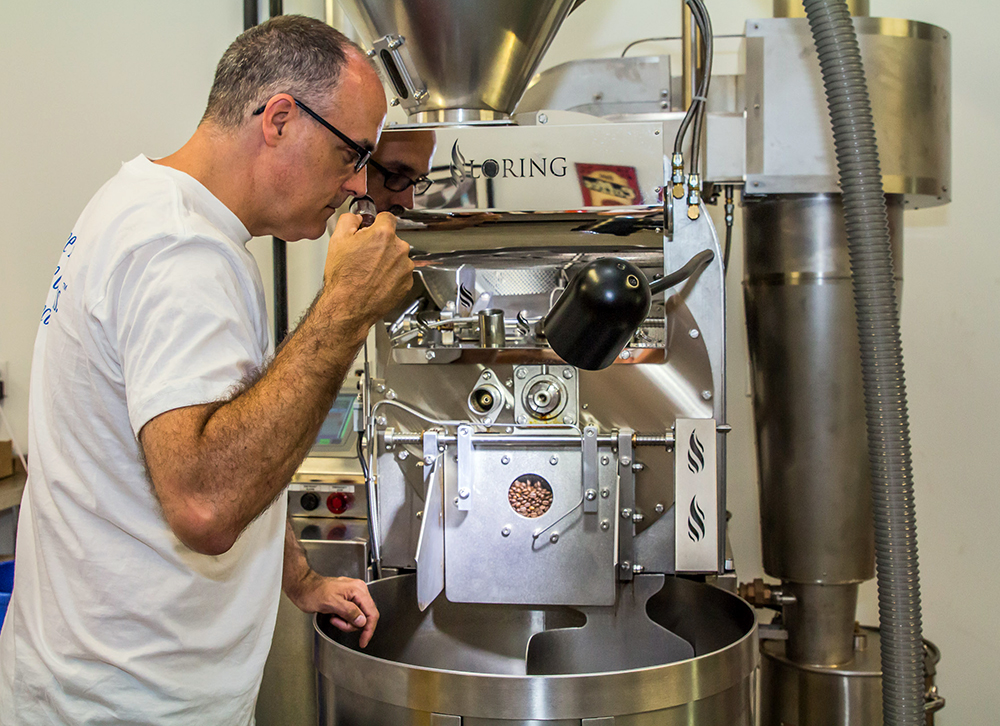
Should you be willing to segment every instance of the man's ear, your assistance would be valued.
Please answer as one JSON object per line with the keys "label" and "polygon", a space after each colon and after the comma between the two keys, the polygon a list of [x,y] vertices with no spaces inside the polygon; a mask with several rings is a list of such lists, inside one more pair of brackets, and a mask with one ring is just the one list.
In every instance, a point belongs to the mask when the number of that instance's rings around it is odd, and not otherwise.
{"label": "man's ear", "polygon": [[277,145],[281,139],[286,125],[294,111],[295,107],[292,97],[286,94],[280,94],[271,98],[266,105],[264,110],[260,117],[261,128],[265,144],[272,147]]}

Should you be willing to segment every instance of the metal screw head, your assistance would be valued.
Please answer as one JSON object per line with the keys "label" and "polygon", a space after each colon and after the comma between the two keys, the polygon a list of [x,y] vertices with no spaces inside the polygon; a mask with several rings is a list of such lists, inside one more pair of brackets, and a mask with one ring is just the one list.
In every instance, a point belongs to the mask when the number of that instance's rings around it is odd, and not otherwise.
{"label": "metal screw head", "polygon": [[623,519],[627,519],[631,517],[632,515],[632,511],[630,508],[626,508],[621,511],[621,516]]}
{"label": "metal screw head", "polygon": [[546,114],[542,113],[541,112],[538,116],[538,123],[542,124],[546,124],[548,122],[548,118]]}
{"label": "metal screw head", "polygon": [[631,569],[631,562],[627,561],[623,561],[620,566],[621,569],[626,571]]}
{"label": "metal screw head", "polygon": [[459,500],[458,497],[455,497],[453,501],[454,506],[456,506],[456,508],[459,504]]}
{"label": "metal screw head", "polygon": [[371,58],[375,56],[377,52],[373,49],[371,49],[366,52],[367,57]]}
{"label": "metal screw head", "polygon": [[592,489],[588,489],[585,493],[585,497],[587,501],[594,501],[597,496],[597,492]]}
{"label": "metal screw head", "polygon": [[516,372],[515,374],[518,379],[522,379],[523,380],[527,375],[527,371],[523,369],[519,368]]}
{"label": "metal screw head", "polygon": [[517,421],[520,424],[526,424],[527,422],[527,416],[523,414],[522,414],[518,416]]}
{"label": "metal screw head", "polygon": [[391,40],[388,45],[390,49],[397,49],[403,44],[403,40],[402,35]]}
{"label": "metal screw head", "polygon": [[418,103],[424,99],[429,95],[427,89],[420,89],[414,93],[414,98]]}
{"label": "metal screw head", "polygon": [[600,526],[602,531],[608,531],[610,527],[610,521],[605,519],[601,521]]}
{"label": "metal screw head", "polygon": [[380,426],[385,426],[387,422],[387,420],[385,416],[378,416],[376,419],[376,423]]}
{"label": "metal screw head", "polygon": [[572,369],[568,368],[564,368],[562,372],[562,376],[567,380],[572,379],[573,375],[573,373]]}
{"label": "metal screw head", "polygon": [[549,539],[550,543],[554,544],[558,542],[559,538],[559,533],[557,532],[553,532],[550,537]]}
{"label": "metal screw head", "polygon": [[654,509],[657,514],[662,514],[665,510],[665,506],[661,503],[657,503],[654,508]]}
{"label": "metal screw head", "polygon": [[400,450],[397,454],[397,459],[401,461],[405,460],[409,457],[409,453],[405,450]]}
{"label": "metal screw head", "polygon": [[634,574],[640,574],[644,572],[644,566],[643,566],[639,564],[635,564],[634,566],[633,564],[632,570]]}
{"label": "metal screw head", "polygon": [[632,516],[632,521],[635,523],[641,523],[644,519],[644,515],[638,512],[635,512]]}
{"label": "metal screw head", "polygon": [[482,421],[483,425],[487,426],[485,427],[491,427],[493,423],[493,419],[490,417],[485,417]]}
{"label": "metal screw head", "polygon": [[435,456],[434,458],[432,455],[428,455],[423,458],[423,460],[426,465],[430,465],[434,463]]}
{"label": "metal screw head", "polygon": [[689,335],[692,339],[696,339],[700,337],[700,331],[696,329],[692,329],[689,331]]}
{"label": "metal screw head", "polygon": [[425,352],[425,356],[426,360],[433,360],[436,356],[435,351],[431,350],[429,350]]}
{"label": "metal screw head", "polygon": [[631,358],[631,351],[627,350],[623,350],[620,354],[620,358],[624,360],[627,360]]}
{"label": "metal screw head", "polygon": [[632,462],[631,458],[627,456],[623,457],[622,457],[620,461],[621,465],[626,466],[630,466]]}
{"label": "metal screw head", "polygon": [[422,511],[418,511],[417,513],[416,511],[416,519],[420,520],[421,519],[422,519],[423,512]]}
{"label": "metal screw head", "polygon": [[399,105],[401,100],[397,97],[395,97],[390,100],[389,105],[393,107],[395,107]]}
{"label": "metal screw head", "polygon": [[604,465],[608,465],[610,462],[610,457],[606,455],[602,455],[601,458],[601,464]]}
{"label": "metal screw head", "polygon": [[552,455],[549,460],[549,463],[554,466],[554,465],[558,464],[558,456],[556,455]]}
{"label": "metal screw head", "polygon": [[460,488],[458,494],[460,499],[468,499],[471,494],[470,490],[464,487]]}
{"label": "metal screw head", "polygon": [[375,386],[376,392],[381,393],[385,392],[386,388],[385,384],[381,383],[380,383]]}
{"label": "metal screw head", "polygon": [[712,396],[712,392],[707,390],[703,390],[701,394],[702,398],[707,401],[707,400],[711,400]]}
{"label": "metal screw head", "polygon": [[575,418],[571,416],[565,416],[564,420],[566,424],[571,425],[575,424]]}
{"label": "metal screw head", "polygon": [[504,466],[505,465],[509,464],[511,458],[507,455],[503,455],[501,458],[501,462]]}
{"label": "metal screw head", "polygon": [[610,495],[610,489],[608,488],[603,488],[601,491],[601,496],[603,499],[607,499]]}
{"label": "metal screw head", "polygon": [[482,374],[483,381],[484,380],[489,380],[493,377],[490,371],[487,371]]}
{"label": "metal screw head", "polygon": [[642,462],[634,462],[631,467],[633,472],[640,472],[644,470],[645,466]]}
{"label": "metal screw head", "polygon": [[511,528],[508,526],[504,526],[501,531],[502,536],[504,537],[508,537],[511,533]]}

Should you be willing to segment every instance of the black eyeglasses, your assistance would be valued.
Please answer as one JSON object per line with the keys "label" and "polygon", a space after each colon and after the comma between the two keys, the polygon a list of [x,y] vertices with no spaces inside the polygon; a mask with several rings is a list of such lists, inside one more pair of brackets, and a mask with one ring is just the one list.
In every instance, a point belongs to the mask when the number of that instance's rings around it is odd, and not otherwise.
{"label": "black eyeglasses", "polygon": [[[319,123],[335,135],[357,153],[359,158],[354,166],[355,172],[359,172],[369,163],[373,150],[365,147],[359,144],[344,134],[303,103],[293,97],[295,104],[312,117]],[[266,103],[254,111],[252,115],[260,115],[266,109]]]}
{"label": "black eyeglasses", "polygon": [[419,196],[427,192],[434,182],[425,175],[422,175],[414,179],[400,173],[393,172],[372,159],[369,162],[370,167],[374,168],[382,175],[384,187],[390,191],[397,192],[401,192],[412,186],[414,187],[414,193]]}

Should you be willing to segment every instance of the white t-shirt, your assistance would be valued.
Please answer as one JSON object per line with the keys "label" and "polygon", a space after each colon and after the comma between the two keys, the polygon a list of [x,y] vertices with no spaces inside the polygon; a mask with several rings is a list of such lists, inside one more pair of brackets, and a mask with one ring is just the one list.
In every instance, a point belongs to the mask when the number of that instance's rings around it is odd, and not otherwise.
{"label": "white t-shirt", "polygon": [[248,527],[229,552],[216,557],[197,554],[179,541],[164,519],[141,460],[136,436],[145,423],[166,410],[218,400],[265,363],[272,352],[259,270],[245,246],[251,235],[236,216],[194,178],[141,156],[125,164],[86,207],[65,244],[43,313],[34,350],[29,408],[30,471],[20,513],[14,592],[0,638],[0,725],[5,726],[127,724],[241,726],[252,723],[254,705],[273,630],[280,590],[285,503],[281,497]]}

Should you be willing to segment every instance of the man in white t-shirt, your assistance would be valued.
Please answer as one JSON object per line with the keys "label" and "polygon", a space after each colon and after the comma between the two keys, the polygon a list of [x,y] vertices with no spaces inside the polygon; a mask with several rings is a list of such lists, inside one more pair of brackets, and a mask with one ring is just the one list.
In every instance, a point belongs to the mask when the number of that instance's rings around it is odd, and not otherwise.
{"label": "man in white t-shirt", "polygon": [[141,156],[127,163],[91,200],[65,242],[41,319],[34,352],[29,410],[30,470],[19,521],[16,583],[0,639],[0,725],[119,724],[243,726],[250,723],[276,615],[280,586],[303,611],[332,613],[339,628],[359,631],[362,646],[369,641],[379,616],[363,582],[312,573],[286,522],[283,489],[308,450],[370,326],[400,301],[411,284],[412,264],[391,215],[380,214],[372,227],[359,231],[360,217],[343,215],[331,236],[322,289],[303,321],[272,358],[260,273],[245,246],[252,236],[274,235],[287,240],[319,237],[337,206],[366,190],[364,166],[385,122],[385,96],[378,78],[361,51],[332,28],[309,18],[284,16],[250,30],[235,41],[219,64],[204,119],[181,150],[155,162]]}

